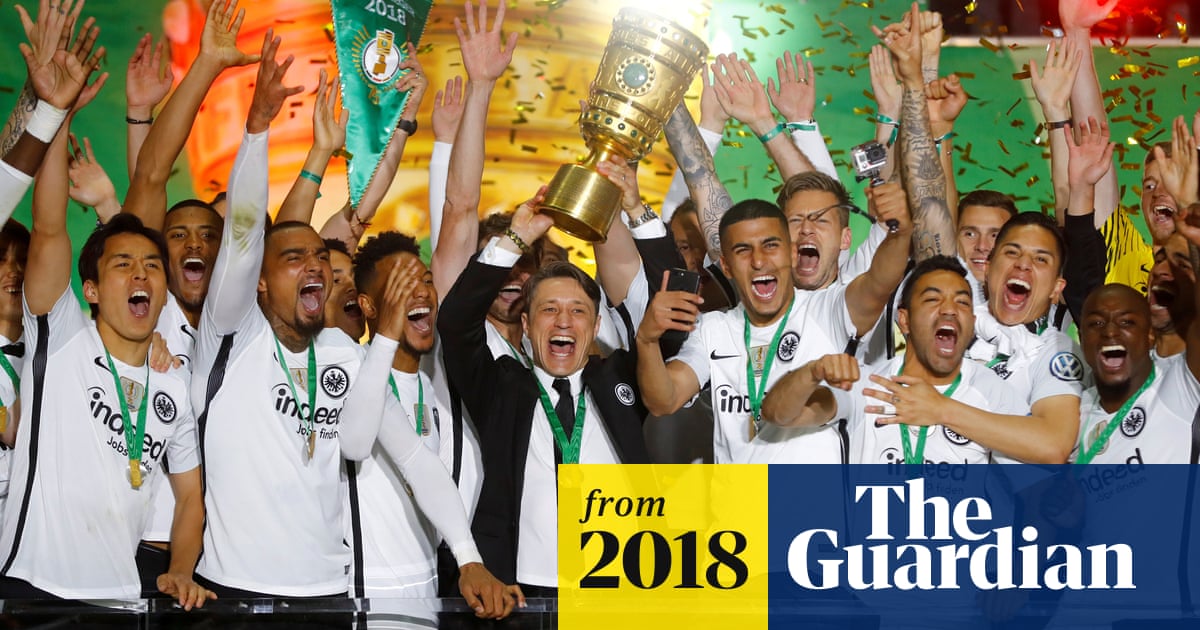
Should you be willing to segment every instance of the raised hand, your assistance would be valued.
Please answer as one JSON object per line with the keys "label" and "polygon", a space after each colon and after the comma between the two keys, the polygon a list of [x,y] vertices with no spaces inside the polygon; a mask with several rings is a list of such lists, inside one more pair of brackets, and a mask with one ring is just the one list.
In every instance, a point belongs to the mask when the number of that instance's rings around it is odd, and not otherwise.
{"label": "raised hand", "polygon": [[[106,49],[102,46],[98,49],[94,49],[100,29],[94,26],[95,18],[87,18],[69,51],[81,65],[87,70],[89,79],[94,74],[106,53]],[[76,114],[93,101],[106,82],[109,77],[109,73],[105,72],[89,84],[84,85],[71,109],[71,115]]]}
{"label": "raised hand", "polygon": [[937,12],[924,11],[920,12],[919,28],[921,36],[922,56],[922,67],[923,77],[927,83],[936,80],[938,76],[940,53],[943,35],[943,27],[941,14]]}
{"label": "raised hand", "polygon": [[165,99],[174,81],[174,75],[170,66],[165,38],[154,44],[152,35],[148,33],[143,36],[128,63],[126,85],[126,103],[129,116],[137,118],[148,117],[155,107]]}
{"label": "raised hand", "polygon": [[[700,74],[702,83],[702,89],[700,99],[700,117],[698,126],[710,131],[722,133],[730,116],[722,106],[713,87],[708,68],[701,68]],[[581,109],[586,109],[586,102],[582,101]]]}
{"label": "raised hand", "polygon": [[1155,146],[1154,151],[1155,161],[1159,166],[1163,185],[1175,200],[1180,208],[1191,206],[1198,201],[1197,189],[1200,184],[1198,176],[1197,140],[1189,131],[1182,115],[1173,120],[1171,156],[1167,156],[1161,147]]}
{"label": "raised hand", "polygon": [[748,62],[739,59],[735,53],[728,55],[717,55],[716,62],[712,65],[714,90],[722,107],[729,115],[750,127],[756,134],[761,135],[771,130],[776,124],[765,88]]}
{"label": "raised hand", "polygon": [[[532,246],[534,242],[546,234],[553,225],[552,217],[536,212],[544,199],[547,187],[543,185],[537,192],[534,197],[520,205],[514,213],[511,224],[511,230],[528,246]],[[500,241],[501,246],[506,248],[510,245],[517,246],[509,239],[503,237]]]}
{"label": "raised hand", "polygon": [[901,105],[902,88],[896,77],[891,54],[885,46],[879,44],[872,46],[869,59],[870,80],[877,107],[877,113],[881,116],[885,116],[894,120],[899,120]]}
{"label": "raised hand", "polygon": [[1094,117],[1089,117],[1087,121],[1079,122],[1080,138],[1079,144],[1075,142],[1070,127],[1065,127],[1061,130],[1067,141],[1069,152],[1068,174],[1071,186],[1081,185],[1086,186],[1094,186],[1113,166],[1112,156],[1115,146],[1110,140],[1108,121],[1102,119],[1098,122]]}
{"label": "raised hand", "polygon": [[939,129],[939,123],[944,127],[951,127],[967,103],[968,97],[956,74],[952,74],[947,77],[935,80],[924,87],[929,110],[931,126],[935,134],[944,133],[947,129]]}
{"label": "raised hand", "polygon": [[431,123],[435,141],[453,145],[463,112],[463,82],[461,76],[457,76],[447,81],[444,90],[439,90],[435,95]]}
{"label": "raised hand", "polygon": [[278,114],[287,98],[303,91],[303,86],[287,87],[282,84],[284,76],[295,59],[291,54],[281,64],[277,64],[276,55],[281,39],[274,36],[273,29],[268,29],[264,37],[259,68],[251,105],[247,121],[247,131],[252,134],[266,131],[270,123]]}
{"label": "raised hand", "polygon": [[247,54],[237,49],[237,37],[245,15],[245,9],[238,9],[237,0],[213,0],[208,12],[204,28],[201,35],[200,56],[215,63],[222,68],[241,66],[259,61],[260,55]]}
{"label": "raised hand", "polygon": [[1049,122],[1065,120],[1070,119],[1069,101],[1074,84],[1076,73],[1082,61],[1082,53],[1071,40],[1051,40],[1044,64],[1040,69],[1035,59],[1030,61],[1030,81],[1035,94]]}
{"label": "raised hand", "polygon": [[881,39],[896,61],[896,69],[902,84],[911,89],[919,89],[925,85],[921,68],[922,58],[922,44],[919,26],[920,22],[920,11],[915,1],[902,23],[889,25],[886,30],[881,30],[874,25],[870,26],[875,35]]}
{"label": "raised hand", "polygon": [[670,270],[664,270],[661,287],[648,306],[644,317],[635,335],[640,343],[657,343],[664,333],[671,329],[690,333],[694,330],[700,314],[699,306],[704,302],[700,295],[685,291],[668,291],[667,286],[670,275]]}
{"label": "raised hand", "polygon": [[1093,26],[1107,17],[1117,5],[1119,0],[1108,0],[1102,3],[1098,3],[1094,0],[1059,0],[1059,17],[1064,30],[1090,30]]}
{"label": "raised hand", "polygon": [[599,173],[607,178],[622,191],[621,208],[631,220],[642,215],[643,211],[637,178],[636,163],[632,166],[618,155],[612,155],[608,160],[598,163],[596,168]]}
{"label": "raised hand", "polygon": [[843,353],[825,355],[813,362],[811,375],[817,383],[823,382],[832,387],[849,391],[860,378],[860,370],[858,361],[854,356]]}
{"label": "raised hand", "polygon": [[867,188],[866,193],[870,215],[887,225],[890,232],[907,236],[912,233],[913,225],[906,193],[903,187],[897,182],[890,182]]}
{"label": "raised hand", "polygon": [[408,320],[409,299],[420,284],[426,281],[427,269],[417,258],[412,258],[403,263],[397,260],[389,271],[381,298],[381,303],[377,305],[379,312],[379,324],[377,332],[387,338],[397,341],[402,340]]}
{"label": "raised hand", "polygon": [[[23,42],[18,45],[27,67],[30,81],[36,97],[60,109],[69,109],[75,102],[84,88],[88,77],[97,67],[104,53],[103,47],[82,62],[68,49],[74,20],[83,2],[79,3],[72,12],[69,0],[53,9],[43,0],[39,7],[37,22],[33,22],[27,12],[18,5],[18,11],[25,33],[31,38],[28,44]],[[86,36],[82,35],[76,43],[76,50],[83,48],[88,40],[95,41],[94,29],[89,28]],[[96,82],[102,86],[106,75]]]}
{"label": "raised hand", "polygon": [[349,118],[349,111],[338,107],[338,99],[340,82],[336,75],[331,82],[325,69],[319,71],[319,80],[313,112],[313,120],[314,148],[332,153],[342,148],[345,143],[347,126]]}
{"label": "raised hand", "polygon": [[487,29],[488,11],[487,0],[480,0],[477,19],[471,1],[465,3],[465,27],[458,17],[454,19],[455,30],[459,41],[460,51],[469,81],[495,82],[511,62],[517,39],[517,32],[510,33],[506,42],[502,37],[501,30],[506,8],[506,0],[498,1],[494,23],[491,29]]}
{"label": "raised hand", "polygon": [[410,91],[410,96],[401,115],[409,115],[414,117],[418,108],[429,85],[428,77],[424,72],[416,53],[416,49],[411,42],[406,42],[407,55],[398,67],[402,70],[409,70],[396,83],[394,87],[398,92]]}
{"label": "raised hand", "polygon": [[[47,0],[40,0],[37,21],[32,20],[26,10],[20,4],[14,5],[19,15],[26,37],[34,50],[36,59],[39,65],[49,63],[56,51],[68,48],[79,15],[84,5],[82,0],[72,6],[73,0],[66,0],[52,8]],[[84,29],[85,33],[94,20],[89,20]]]}
{"label": "raised hand", "polygon": [[85,137],[81,147],[75,135],[70,133],[69,140],[70,148],[68,161],[69,197],[82,205],[95,208],[99,219],[104,223],[120,210],[113,183],[97,160],[90,144],[90,140]]}
{"label": "raised hand", "polygon": [[785,54],[776,60],[779,85],[777,90],[773,79],[768,77],[767,90],[771,103],[787,121],[807,121],[813,119],[816,98],[815,85],[815,76],[811,61],[804,61],[801,53]]}

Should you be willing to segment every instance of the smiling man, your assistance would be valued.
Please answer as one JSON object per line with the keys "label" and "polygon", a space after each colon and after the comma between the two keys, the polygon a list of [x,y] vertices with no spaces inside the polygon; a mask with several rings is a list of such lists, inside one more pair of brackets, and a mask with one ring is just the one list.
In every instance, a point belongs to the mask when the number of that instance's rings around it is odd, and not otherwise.
{"label": "smiling man", "polygon": [[366,323],[359,302],[355,279],[355,269],[347,247],[341,239],[325,238],[324,242],[329,251],[333,285],[325,305],[325,321],[327,326],[340,329],[352,340],[359,341],[366,332]]}
{"label": "smiling man", "polygon": [[1149,274],[1147,298],[1150,308],[1151,325],[1155,333],[1154,355],[1160,359],[1182,353],[1187,345],[1181,334],[1186,332],[1188,320],[1195,315],[1186,299],[1176,299],[1190,288],[1195,279],[1190,263],[1188,242],[1182,234],[1176,233],[1168,238],[1163,246],[1155,246],[1154,257],[1155,263]]}
{"label": "smiling man", "polygon": [[980,189],[970,192],[960,199],[958,207],[957,236],[957,250],[975,282],[972,286],[980,286],[986,279],[989,259],[999,233],[1005,223],[1018,213],[1012,198],[1000,192]]}

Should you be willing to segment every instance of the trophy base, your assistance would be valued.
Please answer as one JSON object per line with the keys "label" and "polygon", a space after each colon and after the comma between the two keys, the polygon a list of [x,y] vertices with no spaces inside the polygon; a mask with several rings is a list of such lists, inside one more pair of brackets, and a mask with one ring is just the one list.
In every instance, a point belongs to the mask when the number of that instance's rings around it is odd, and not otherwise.
{"label": "trophy base", "polygon": [[541,207],[539,211],[552,217],[557,228],[570,235],[589,242],[602,242],[606,240],[609,227],[620,209],[621,190],[597,171],[575,164],[561,166],[550,183]]}

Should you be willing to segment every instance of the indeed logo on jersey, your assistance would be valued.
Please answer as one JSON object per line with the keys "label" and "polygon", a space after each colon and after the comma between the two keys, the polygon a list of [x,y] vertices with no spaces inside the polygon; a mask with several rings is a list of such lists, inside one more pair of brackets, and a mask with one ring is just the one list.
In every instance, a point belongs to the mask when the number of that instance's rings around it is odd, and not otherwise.
{"label": "indeed logo on jersey", "polygon": [[[349,377],[346,371],[338,366],[329,366],[320,371],[318,378],[319,390],[325,394],[327,399],[323,401],[321,396],[317,396],[317,407],[312,413],[313,428],[318,431],[318,437],[326,439],[336,438],[342,405],[340,399],[349,391]],[[274,385],[271,390],[275,409],[280,415],[295,420],[298,426],[297,433],[306,436],[309,431],[306,425],[310,414],[308,400],[296,400],[288,383],[281,382]],[[307,391],[306,370],[292,370],[297,394]]]}
{"label": "indeed logo on jersey", "polygon": [[[90,410],[93,418],[115,435],[110,436],[107,445],[127,459],[129,454],[124,435],[125,420],[122,415],[119,406],[115,407],[110,403],[112,399],[102,387],[90,387],[87,391]],[[160,390],[151,397],[149,403],[151,407],[147,414],[148,419],[153,417],[163,424],[171,424],[177,417],[177,407],[169,394]],[[159,461],[167,445],[167,440],[156,440],[150,431],[150,425],[148,421],[143,441],[142,462]],[[133,400],[127,402],[131,414],[137,414],[137,406],[141,401],[142,387],[140,383],[136,389],[131,390]],[[147,468],[154,469],[148,462]]]}
{"label": "indeed logo on jersey", "polygon": [[715,406],[719,413],[732,414],[747,414],[751,413],[751,408],[749,396],[737,391],[731,386],[727,384],[722,384],[714,391]]}

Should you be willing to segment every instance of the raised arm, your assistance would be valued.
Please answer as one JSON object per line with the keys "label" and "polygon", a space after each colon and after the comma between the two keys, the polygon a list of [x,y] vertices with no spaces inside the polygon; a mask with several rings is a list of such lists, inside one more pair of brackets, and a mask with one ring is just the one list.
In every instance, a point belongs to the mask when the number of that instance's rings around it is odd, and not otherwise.
{"label": "raised arm", "polygon": [[[594,243],[597,275],[596,279],[610,302],[615,305],[623,303],[633,281],[642,269],[641,259],[630,228],[618,218],[613,221],[606,241]],[[621,210],[633,226],[639,226],[646,211],[642,204],[637,181],[637,170],[618,156],[613,156],[610,160],[597,165],[598,172],[608,178],[622,191]]]}
{"label": "raised arm", "polygon": [[913,224],[902,187],[893,182],[867,189],[867,196],[873,215],[884,225],[893,220],[896,230],[890,229],[878,248],[867,271],[854,279],[847,285],[845,299],[846,305],[856,330],[856,335],[861,337],[874,328],[887,304],[903,279],[909,258],[913,228]]}
{"label": "raised arm", "polygon": [[877,44],[872,47],[869,57],[870,80],[876,105],[876,130],[875,141],[887,147],[888,159],[886,166],[881,170],[880,177],[889,181],[896,167],[894,146],[899,134],[901,111],[902,87],[896,78],[891,54],[885,46]]}
{"label": "raised arm", "polygon": [[341,149],[345,142],[349,111],[337,106],[340,82],[336,76],[331,82],[324,68],[319,71],[319,81],[313,109],[313,141],[300,173],[285,198],[276,216],[277,222],[292,221],[310,223],[317,198],[320,194],[320,184],[329,162],[335,151]]}
{"label": "raised arm", "polygon": [[[1107,115],[1096,71],[1090,37],[1091,28],[1106,17],[1118,5],[1118,0],[1109,0],[1101,5],[1094,1],[1059,0],[1059,15],[1066,38],[1082,55],[1071,90],[1070,104],[1073,117],[1080,121],[1093,117],[1108,124]],[[1120,198],[1115,168],[1107,173],[1096,186],[1096,207],[1095,226],[1100,227],[1117,208]]]}
{"label": "raised arm", "polygon": [[[913,244],[913,257],[918,262],[933,255],[954,255],[956,251],[954,221],[946,200],[946,180],[932,135],[921,69],[921,41],[919,31],[901,25],[895,30],[885,34],[876,27],[872,27],[876,34],[884,38],[884,42],[894,57],[903,87],[901,104],[902,120],[899,137],[899,148],[904,170],[904,182],[914,225]],[[914,1],[909,18],[910,23],[919,23],[919,11]]]}
{"label": "raised arm", "polygon": [[138,156],[153,123],[154,110],[166,97],[174,81],[165,37],[154,45],[152,34],[147,33],[140,40],[127,66],[126,85],[126,128],[128,177],[132,180],[135,173]]}
{"label": "raised arm", "polygon": [[1063,296],[1075,321],[1081,321],[1083,303],[1091,290],[1103,284],[1106,258],[1105,243],[1092,218],[1094,210],[1094,190],[1096,185],[1112,166],[1113,143],[1109,141],[1108,125],[1090,118],[1080,123],[1080,142],[1076,145],[1070,127],[1051,133],[1061,136],[1069,151],[1068,169],[1069,197],[1063,230],[1068,252],[1063,275],[1066,280]]}
{"label": "raised arm", "polygon": [[247,55],[236,48],[236,39],[246,11],[237,9],[237,0],[214,0],[209,9],[202,34],[199,54],[151,128],[137,157],[137,163],[122,211],[137,215],[148,227],[161,230],[167,207],[166,185],[175,161],[183,148],[200,107],[214,80],[225,68],[249,64],[258,60],[258,55]]}
{"label": "raised arm", "polygon": [[[709,71],[707,67],[699,69],[702,86],[699,109],[700,107],[699,131],[710,156],[714,156],[721,143],[725,127],[729,117],[722,107],[716,95],[709,77]],[[667,192],[664,197],[660,214],[665,224],[669,223],[676,209],[689,198],[688,187],[680,168],[676,167]]]}
{"label": "raised arm", "polygon": [[719,224],[722,216],[732,205],[731,196],[716,175],[712,154],[707,149],[705,142],[685,105],[681,103],[672,114],[663,129],[672,153],[688,187],[689,195],[696,205],[698,218],[705,237],[710,261],[720,260]]}
{"label": "raised arm", "polygon": [[816,78],[811,61],[805,62],[801,53],[785,54],[775,61],[779,83],[777,90],[772,78],[768,78],[767,91],[771,103],[787,123],[790,137],[797,150],[809,161],[814,169],[835,179],[840,178],[814,115],[816,99]]}
{"label": "raised arm", "polygon": [[449,172],[449,160],[463,111],[463,84],[461,76],[456,76],[447,82],[444,90],[439,90],[435,95],[431,120],[434,138],[434,143],[428,164],[429,180],[428,186],[430,242],[431,250],[436,251],[438,245],[446,194],[447,181]]}
{"label": "raised arm", "polygon": [[775,383],[763,399],[761,411],[763,420],[784,427],[814,427],[823,425],[836,417],[838,406],[830,386],[849,391],[859,378],[860,368],[857,359],[851,355],[840,353],[824,356],[786,374]]}
{"label": "raised arm", "polygon": [[945,176],[946,186],[946,204],[949,209],[956,209],[958,204],[958,196],[953,165],[953,152],[952,148],[954,124],[967,102],[968,96],[957,75],[952,75],[926,83],[925,92],[930,114],[930,129],[938,155],[939,163]]}
{"label": "raised arm", "polygon": [[723,109],[732,117],[746,124],[762,143],[778,167],[784,181],[795,174],[816,170],[806,156],[791,142],[790,135],[784,133],[785,127],[776,121],[766,90],[749,63],[734,55],[718,55],[716,62],[712,65],[714,89]]}
{"label": "raised arm", "polygon": [[[1051,170],[1056,216],[1060,226],[1065,225],[1066,215],[1065,210],[1070,202],[1069,151],[1067,139],[1071,132],[1070,97],[1082,58],[1082,53],[1071,40],[1051,40],[1044,64],[1040,69],[1035,59],[1030,59],[1030,80],[1035,95],[1039,102],[1048,131],[1051,155]],[[1059,133],[1058,129],[1066,129],[1067,135]],[[1088,120],[1082,117],[1080,122]]]}
{"label": "raised arm", "polygon": [[[1197,155],[1197,138],[1190,133],[1184,119],[1181,115],[1173,121],[1172,155],[1167,157],[1161,147],[1154,147],[1155,161],[1161,164],[1162,183],[1178,203],[1179,209],[1174,218],[1176,230],[1188,240],[1190,260],[1194,277],[1200,279],[1200,245],[1200,159]],[[1192,375],[1200,381],[1200,326],[1194,322],[1187,327],[1185,355]],[[1200,281],[1193,282],[1193,313],[1200,313]]]}
{"label": "raised arm", "polygon": [[661,290],[655,294],[638,329],[636,336],[638,385],[646,408],[652,415],[661,416],[672,414],[699,392],[701,385],[694,370],[682,361],[665,362],[659,343],[666,330],[676,330],[690,333],[695,329],[699,316],[699,306],[703,301],[699,295],[683,291],[667,291],[666,286],[669,272],[664,272],[660,282]]}
{"label": "raised arm", "polygon": [[250,109],[247,117],[246,132],[229,178],[227,215],[224,223],[221,244],[203,309],[217,336],[234,332],[250,309],[256,308],[257,285],[264,252],[264,230],[267,219],[268,191],[268,131],[270,123],[278,114],[285,99],[303,89],[283,87],[283,78],[294,58],[290,56],[281,64],[277,64],[275,57],[280,41],[269,28],[264,37],[261,58]]}
{"label": "raised arm", "polygon": [[74,133],[69,135],[68,174],[70,182],[68,193],[70,199],[85,206],[94,208],[98,222],[104,223],[120,212],[121,208],[112,181],[98,161],[92,149],[89,139],[85,137],[81,146]]}
{"label": "raised arm", "polygon": [[477,247],[480,193],[484,161],[484,151],[488,110],[496,82],[510,63],[516,46],[517,35],[514,31],[505,39],[501,32],[507,2],[498,1],[494,24],[488,29],[488,0],[480,0],[477,19],[470,0],[465,4],[465,24],[455,17],[455,27],[467,79],[463,102],[463,110],[451,157],[438,244],[432,256],[432,268],[438,295],[445,295],[461,273]]}

